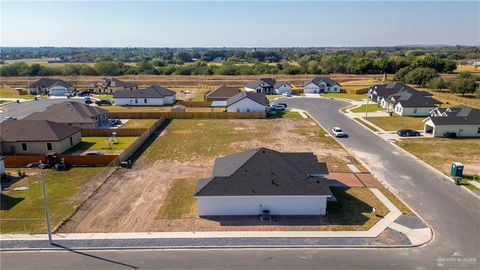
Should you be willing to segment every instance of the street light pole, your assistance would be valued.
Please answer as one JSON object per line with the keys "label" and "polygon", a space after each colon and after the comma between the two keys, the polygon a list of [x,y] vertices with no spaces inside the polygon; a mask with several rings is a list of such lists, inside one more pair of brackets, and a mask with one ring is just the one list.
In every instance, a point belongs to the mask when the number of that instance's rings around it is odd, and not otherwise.
{"label": "street light pole", "polygon": [[43,192],[44,204],[46,218],[47,230],[48,235],[48,239],[50,246],[52,243],[52,238],[50,220],[49,215],[48,202],[46,190],[46,188],[44,176],[44,169],[45,165],[41,160],[39,165],[41,178],[42,188]]}
{"label": "street light pole", "polygon": [[368,109],[369,99],[367,95],[367,100],[365,114],[365,118],[367,118],[368,114]]}

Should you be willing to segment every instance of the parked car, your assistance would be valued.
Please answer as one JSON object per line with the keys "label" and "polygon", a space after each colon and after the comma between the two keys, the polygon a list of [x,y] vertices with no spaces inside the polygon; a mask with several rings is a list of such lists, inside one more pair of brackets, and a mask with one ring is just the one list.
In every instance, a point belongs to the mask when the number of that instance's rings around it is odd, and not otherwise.
{"label": "parked car", "polygon": [[402,130],[398,130],[397,133],[399,136],[404,137],[416,136],[420,136],[420,132],[416,131],[417,130],[407,129],[400,129]]}
{"label": "parked car", "polygon": [[290,97],[293,95],[286,93],[282,93],[282,96]]}
{"label": "parked car", "polygon": [[285,107],[286,108],[289,106],[285,103],[277,103],[277,105],[280,105]]}
{"label": "parked car", "polygon": [[277,104],[273,104],[272,106],[271,104],[270,110],[275,111],[285,111],[286,107],[282,105]]}
{"label": "parked car", "polygon": [[332,134],[336,137],[345,137],[346,135],[340,127],[334,127],[332,130]]}
{"label": "parked car", "polygon": [[90,95],[90,91],[88,90],[81,90],[83,91],[79,91],[77,94],[77,96],[84,97],[84,96],[88,96]]}
{"label": "parked car", "polygon": [[84,154],[86,155],[93,155],[97,156],[100,155],[104,155],[104,152],[98,151],[89,151]]}
{"label": "parked car", "polygon": [[17,120],[17,118],[12,116],[7,116],[3,119],[6,120]]}
{"label": "parked car", "polygon": [[112,102],[110,100],[102,99],[103,100],[99,100],[95,101],[95,104],[99,105],[97,106],[106,105],[112,105]]}
{"label": "parked car", "polygon": [[455,138],[457,136],[456,132],[446,132],[445,134],[444,132],[444,137],[451,138]]}
{"label": "parked car", "polygon": [[85,99],[84,103],[88,105],[89,104],[93,104],[94,102],[90,99]]}

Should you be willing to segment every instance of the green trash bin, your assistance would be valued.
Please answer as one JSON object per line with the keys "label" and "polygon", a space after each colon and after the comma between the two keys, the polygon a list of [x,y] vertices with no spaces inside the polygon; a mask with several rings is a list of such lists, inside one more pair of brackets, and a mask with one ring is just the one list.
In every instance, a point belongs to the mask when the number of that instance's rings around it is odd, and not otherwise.
{"label": "green trash bin", "polygon": [[453,162],[451,166],[451,171],[450,175],[453,177],[463,177],[463,173],[464,165],[462,163],[458,162]]}

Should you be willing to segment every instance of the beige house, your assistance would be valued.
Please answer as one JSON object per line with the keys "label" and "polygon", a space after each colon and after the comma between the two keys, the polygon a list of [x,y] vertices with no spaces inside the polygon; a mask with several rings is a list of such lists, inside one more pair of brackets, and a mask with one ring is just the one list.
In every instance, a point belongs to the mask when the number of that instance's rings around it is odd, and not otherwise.
{"label": "beige house", "polygon": [[138,89],[138,88],[137,84],[129,82],[127,82],[114,78],[104,78],[104,80],[103,81],[95,82],[92,86],[93,89],[95,93],[108,94],[113,94],[115,91],[120,90],[134,90]]}
{"label": "beige house", "polygon": [[44,120],[8,120],[0,123],[0,129],[1,135],[0,140],[1,150],[1,154],[8,155],[29,155],[44,154],[52,152],[60,154],[81,142],[81,128],[72,126],[71,125]]}
{"label": "beige house", "polygon": [[33,113],[22,119],[27,120],[46,120],[59,123],[63,123],[82,128],[88,128],[92,129],[97,128],[108,123],[108,111],[96,106],[91,106],[74,101],[67,101],[49,106],[45,111]]}

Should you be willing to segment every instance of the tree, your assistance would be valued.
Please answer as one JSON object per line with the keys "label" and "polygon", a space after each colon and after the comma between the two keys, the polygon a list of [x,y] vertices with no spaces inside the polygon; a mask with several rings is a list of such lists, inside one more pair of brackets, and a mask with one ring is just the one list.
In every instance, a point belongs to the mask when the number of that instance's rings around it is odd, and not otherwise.
{"label": "tree", "polygon": [[434,90],[439,91],[443,89],[446,89],[448,86],[447,82],[441,77],[440,76],[435,78],[434,78],[430,81],[427,84],[428,88],[430,88]]}
{"label": "tree", "polygon": [[430,68],[416,68],[408,72],[405,76],[405,82],[408,83],[414,84],[418,86],[424,87],[430,81],[434,78],[439,76],[438,74],[434,69]]}
{"label": "tree", "polygon": [[123,73],[123,63],[111,61],[99,61],[94,64],[94,68],[97,72],[98,74],[103,75],[111,76],[122,75]]}
{"label": "tree", "polygon": [[404,81],[405,79],[406,74],[408,74],[413,68],[409,66],[405,66],[407,67],[400,68],[395,74],[394,78],[398,81]]}
{"label": "tree", "polygon": [[450,85],[450,90],[455,93],[461,93],[463,97],[466,93],[475,93],[476,89],[477,89],[476,82],[476,78],[469,72],[462,72],[459,77],[458,79],[452,81]]}

